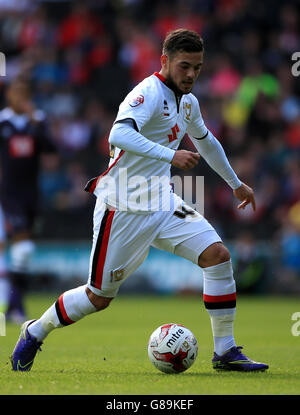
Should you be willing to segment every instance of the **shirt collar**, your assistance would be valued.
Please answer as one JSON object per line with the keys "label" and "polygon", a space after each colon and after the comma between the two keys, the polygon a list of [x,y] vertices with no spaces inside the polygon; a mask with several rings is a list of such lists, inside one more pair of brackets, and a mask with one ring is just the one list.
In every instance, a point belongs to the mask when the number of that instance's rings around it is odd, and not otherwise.
{"label": "shirt collar", "polygon": [[183,94],[179,94],[172,89],[166,82],[166,78],[161,74],[157,72],[153,72],[155,73],[153,75],[157,77],[160,81],[162,81],[167,88],[175,94],[176,98],[177,99],[181,99],[181,98]]}
{"label": "shirt collar", "polygon": [[154,72],[154,75],[158,78],[164,83],[165,83],[166,79],[164,76],[157,72]]}

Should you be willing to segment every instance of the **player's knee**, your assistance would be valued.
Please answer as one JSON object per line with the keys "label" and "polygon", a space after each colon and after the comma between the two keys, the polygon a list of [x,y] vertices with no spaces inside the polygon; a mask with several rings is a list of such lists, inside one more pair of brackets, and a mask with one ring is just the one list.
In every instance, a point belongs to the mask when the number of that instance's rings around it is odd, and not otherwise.
{"label": "player's knee", "polygon": [[86,292],[89,299],[94,306],[97,310],[98,311],[102,310],[108,307],[113,298],[102,297],[97,295],[94,293],[88,288],[86,288]]}
{"label": "player's knee", "polygon": [[228,249],[221,243],[217,242],[209,246],[206,250],[202,252],[198,259],[198,264],[201,268],[205,268],[211,266],[217,265],[221,263],[226,262],[230,260],[230,254]]}

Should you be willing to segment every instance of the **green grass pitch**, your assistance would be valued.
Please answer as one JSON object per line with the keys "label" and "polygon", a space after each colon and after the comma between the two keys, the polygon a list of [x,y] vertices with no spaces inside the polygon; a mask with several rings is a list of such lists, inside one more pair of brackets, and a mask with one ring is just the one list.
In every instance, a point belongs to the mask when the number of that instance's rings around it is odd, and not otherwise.
{"label": "green grass pitch", "polygon": [[[19,334],[19,327],[10,323],[6,325],[6,336],[0,336],[0,395],[87,395],[257,395],[300,395],[300,336],[292,336],[293,313],[300,311],[299,298],[259,297],[238,297],[235,336],[238,345],[245,345],[244,351],[250,358],[268,363],[270,367],[268,371],[262,373],[216,372],[212,369],[211,362],[213,347],[209,318],[200,296],[171,297],[123,296],[119,295],[112,303],[110,307],[103,311],[89,316],[71,326],[56,330],[49,335],[42,347],[42,352],[38,354],[31,372],[25,373],[18,373],[11,371],[10,364],[6,364]],[[160,325],[172,322],[180,323],[188,327],[195,335],[198,341],[199,349],[197,360],[189,370],[181,374],[171,375],[160,373],[148,360],[147,345],[150,334]],[[31,295],[26,299],[30,318],[37,318],[57,298],[37,295]]]}

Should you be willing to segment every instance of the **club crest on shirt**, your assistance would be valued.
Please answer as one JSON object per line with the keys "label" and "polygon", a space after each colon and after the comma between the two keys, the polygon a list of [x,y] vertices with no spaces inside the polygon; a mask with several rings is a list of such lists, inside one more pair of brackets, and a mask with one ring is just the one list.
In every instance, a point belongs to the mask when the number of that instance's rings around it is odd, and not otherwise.
{"label": "club crest on shirt", "polygon": [[109,146],[109,154],[110,158],[114,158],[115,152],[115,146],[111,144]]}
{"label": "club crest on shirt", "polygon": [[144,101],[144,96],[142,95],[138,95],[137,97],[133,98],[129,101],[129,105],[132,107],[136,107],[143,103]]}
{"label": "club crest on shirt", "polygon": [[125,269],[118,269],[116,270],[111,270],[110,274],[111,278],[111,282],[115,281],[119,281],[123,279],[124,277],[124,275]]}
{"label": "club crest on shirt", "polygon": [[186,119],[189,120],[190,120],[191,110],[191,104],[189,104],[185,102],[183,104],[184,112],[185,110]]}

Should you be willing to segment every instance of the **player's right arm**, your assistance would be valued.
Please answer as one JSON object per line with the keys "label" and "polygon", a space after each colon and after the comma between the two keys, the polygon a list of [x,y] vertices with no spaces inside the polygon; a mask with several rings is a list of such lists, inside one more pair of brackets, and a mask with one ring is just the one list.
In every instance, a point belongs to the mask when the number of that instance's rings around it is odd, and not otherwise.
{"label": "player's right arm", "polygon": [[120,106],[118,114],[109,136],[109,143],[116,147],[139,156],[150,158],[155,160],[167,162],[179,168],[187,170],[195,166],[198,161],[200,156],[196,153],[184,150],[175,150],[148,139],[140,133],[141,129],[154,117],[158,111],[158,105],[157,92],[151,83],[146,79],[127,96]]}
{"label": "player's right arm", "polygon": [[133,153],[137,155],[154,159],[165,161],[172,164],[174,166],[186,170],[193,168],[197,163],[200,157],[199,153],[183,150],[174,150],[149,140],[137,131],[135,123],[133,119],[126,118],[115,123],[110,133],[109,140],[110,144],[129,152]]}
{"label": "player's right arm", "polygon": [[135,120],[130,118],[126,118],[115,122],[111,130],[109,137],[109,143],[123,150],[136,154],[136,155],[164,161],[171,163],[174,156],[175,151],[169,148],[156,143],[149,140],[137,131],[136,127]]}

